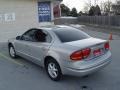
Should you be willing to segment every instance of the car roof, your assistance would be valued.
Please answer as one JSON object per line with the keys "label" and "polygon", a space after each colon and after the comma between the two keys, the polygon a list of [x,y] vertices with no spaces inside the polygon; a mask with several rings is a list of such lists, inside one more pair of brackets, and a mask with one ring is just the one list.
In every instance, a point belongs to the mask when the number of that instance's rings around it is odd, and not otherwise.
{"label": "car roof", "polygon": [[54,25],[52,26],[43,26],[40,28],[35,28],[37,29],[50,30],[58,29],[65,28],[63,29],[68,28],[72,28],[72,27],[65,25]]}

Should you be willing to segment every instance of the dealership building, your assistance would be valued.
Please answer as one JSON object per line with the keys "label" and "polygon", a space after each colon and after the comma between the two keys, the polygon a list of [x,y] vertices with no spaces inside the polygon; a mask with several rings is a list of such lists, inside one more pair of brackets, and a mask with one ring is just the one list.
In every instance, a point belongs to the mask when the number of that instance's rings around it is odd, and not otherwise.
{"label": "dealership building", "polygon": [[61,14],[60,9],[60,2],[63,0],[0,0],[0,24],[1,30],[23,30],[35,27],[45,26],[46,25],[50,25],[54,24],[54,19],[58,17],[60,17]]}

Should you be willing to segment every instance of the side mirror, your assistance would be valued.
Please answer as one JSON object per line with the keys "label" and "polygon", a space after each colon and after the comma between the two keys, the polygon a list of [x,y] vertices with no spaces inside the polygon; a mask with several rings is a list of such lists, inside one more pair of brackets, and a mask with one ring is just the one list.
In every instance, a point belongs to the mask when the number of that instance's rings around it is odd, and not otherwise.
{"label": "side mirror", "polygon": [[17,36],[16,39],[16,40],[20,40],[21,38],[21,36]]}

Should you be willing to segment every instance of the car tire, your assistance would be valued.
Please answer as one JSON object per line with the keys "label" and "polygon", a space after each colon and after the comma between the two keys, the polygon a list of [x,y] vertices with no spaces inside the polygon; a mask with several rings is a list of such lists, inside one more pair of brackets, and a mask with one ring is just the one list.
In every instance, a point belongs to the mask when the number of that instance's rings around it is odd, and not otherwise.
{"label": "car tire", "polygon": [[45,65],[46,71],[49,77],[54,81],[58,81],[62,78],[62,74],[61,69],[59,65],[54,59],[51,59],[47,61]]}
{"label": "car tire", "polygon": [[16,52],[13,45],[11,45],[13,44],[9,45],[9,54],[11,58],[16,58],[17,57]]}

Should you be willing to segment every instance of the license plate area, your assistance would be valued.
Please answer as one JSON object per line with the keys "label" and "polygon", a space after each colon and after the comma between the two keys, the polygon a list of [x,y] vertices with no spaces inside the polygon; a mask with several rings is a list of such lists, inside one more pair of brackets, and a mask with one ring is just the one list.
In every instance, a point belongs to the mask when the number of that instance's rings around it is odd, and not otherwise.
{"label": "license plate area", "polygon": [[103,50],[101,48],[97,48],[99,49],[95,49],[93,52],[93,55],[96,57],[102,55],[103,54]]}

